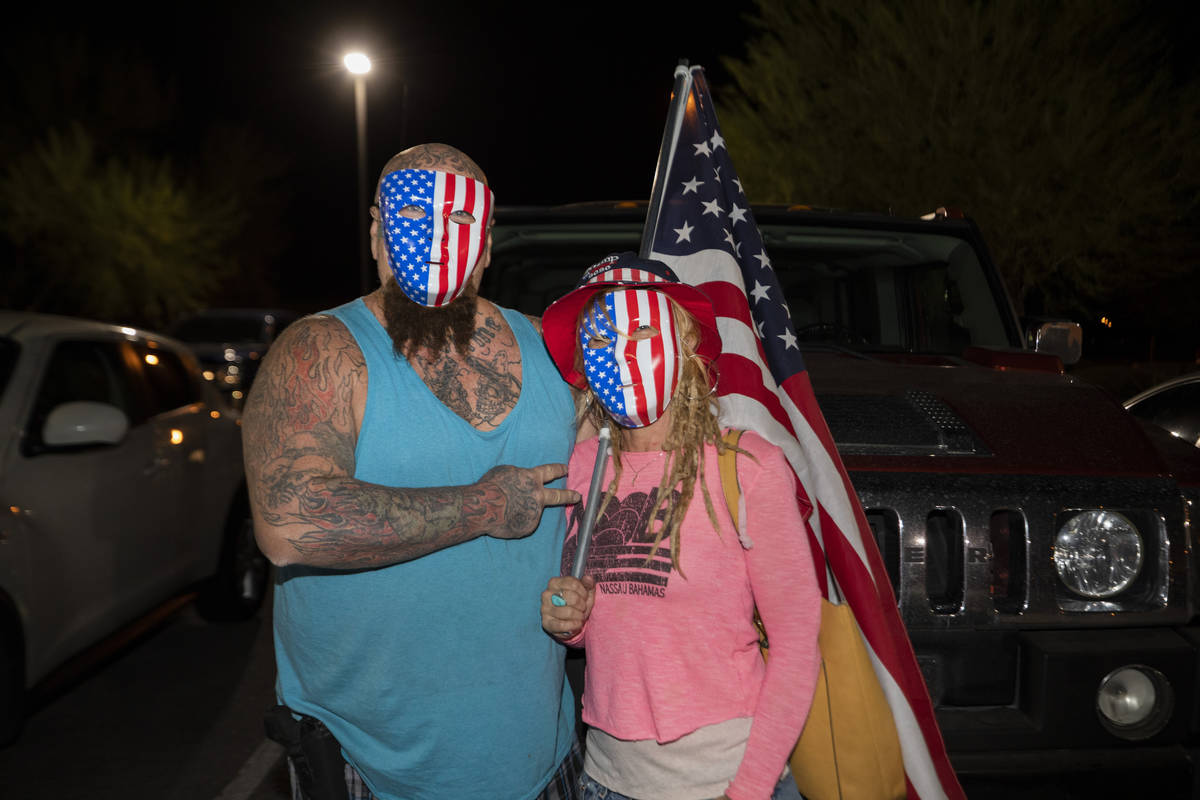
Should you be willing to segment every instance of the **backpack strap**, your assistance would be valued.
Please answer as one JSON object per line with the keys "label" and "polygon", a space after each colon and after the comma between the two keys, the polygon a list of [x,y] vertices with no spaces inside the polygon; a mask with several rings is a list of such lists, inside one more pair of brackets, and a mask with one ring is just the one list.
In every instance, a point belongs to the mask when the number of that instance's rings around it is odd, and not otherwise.
{"label": "backpack strap", "polygon": [[718,457],[718,463],[723,493],[740,542],[745,549],[752,548],[752,542],[745,530],[746,522],[744,504],[742,500],[736,465],[737,452],[736,448],[744,430],[730,429],[722,436],[722,442],[728,446]]}
{"label": "backpack strap", "polygon": [[730,429],[723,435],[722,440],[728,447],[718,455],[719,470],[723,492],[729,510],[734,521],[735,528],[739,526],[738,511],[740,500],[740,486],[738,482],[736,467],[737,451],[733,449],[739,441],[743,431],[735,429]]}
{"label": "backpack strap", "polygon": [[[733,449],[738,443],[744,430],[729,429],[721,439],[728,447],[717,456],[723,492],[741,543],[748,550],[752,543],[744,531],[745,517],[736,467],[737,450]],[[766,631],[755,607],[753,621],[758,632],[760,649],[765,653],[769,646]]]}

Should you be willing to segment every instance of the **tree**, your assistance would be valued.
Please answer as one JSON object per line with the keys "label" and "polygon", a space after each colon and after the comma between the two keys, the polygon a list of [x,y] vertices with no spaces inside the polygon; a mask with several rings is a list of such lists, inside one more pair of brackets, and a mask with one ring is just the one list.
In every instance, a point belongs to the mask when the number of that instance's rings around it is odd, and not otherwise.
{"label": "tree", "polygon": [[1172,73],[1171,48],[1160,20],[1139,3],[916,0],[902,4],[840,2],[836,0],[758,0],[744,59],[725,59],[733,84],[716,93],[723,125],[751,199],[915,215],[944,205],[963,209],[979,223],[1019,308],[1087,316],[1133,287],[1195,269],[1198,260],[1197,189],[1198,92],[1195,79]]}
{"label": "tree", "polygon": [[[219,298],[264,295],[263,267],[278,254],[282,236],[277,229],[283,199],[270,188],[284,173],[285,159],[247,128],[214,122],[202,114],[200,125],[179,111],[173,86],[135,50],[112,46],[97,49],[81,37],[33,37],[2,54],[10,75],[0,98],[0,238],[7,252],[0,276],[0,306],[164,327],[180,315]],[[21,68],[28,63],[46,64],[44,69]]]}
{"label": "tree", "polygon": [[230,266],[222,257],[222,243],[241,227],[237,204],[198,192],[175,177],[167,159],[142,157],[100,159],[90,135],[77,123],[62,134],[54,130],[9,164],[0,178],[0,228],[15,247],[14,262],[0,280],[0,302],[3,306],[108,319],[138,321],[161,327],[181,312],[199,306]]}

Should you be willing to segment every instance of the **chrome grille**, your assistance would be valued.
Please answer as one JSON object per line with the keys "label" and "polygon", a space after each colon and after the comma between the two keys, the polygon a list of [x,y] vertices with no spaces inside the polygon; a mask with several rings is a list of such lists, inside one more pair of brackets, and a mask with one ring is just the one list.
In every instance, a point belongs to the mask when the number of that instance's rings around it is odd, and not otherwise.
{"label": "chrome grille", "polygon": [[1120,510],[1138,525],[1147,549],[1145,575],[1104,610],[1118,612],[1124,624],[1184,622],[1187,617],[1184,518],[1183,504],[1173,481],[1163,479],[1097,478],[1060,476],[953,475],[855,472],[851,476],[862,502],[906,623],[910,629],[992,626],[1081,626],[1114,624],[1111,615],[1093,613],[1073,599],[1059,580],[1053,562],[1053,546],[1060,519],[1074,509],[1101,508]]}

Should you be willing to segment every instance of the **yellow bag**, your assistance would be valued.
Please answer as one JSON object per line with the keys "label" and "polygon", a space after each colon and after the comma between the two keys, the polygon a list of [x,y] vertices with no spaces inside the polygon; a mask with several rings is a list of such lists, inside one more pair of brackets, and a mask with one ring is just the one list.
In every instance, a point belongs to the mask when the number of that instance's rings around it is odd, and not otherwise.
{"label": "yellow bag", "polygon": [[[819,675],[806,724],[788,762],[798,788],[807,800],[889,800],[906,797],[906,777],[894,718],[873,667],[851,607],[845,603],[837,604],[821,599],[821,625],[818,638],[821,660]],[[735,525],[739,519],[740,488],[736,471],[736,450],[729,448],[719,458],[722,487]],[[755,617],[764,659],[768,656],[768,641],[756,611]],[[735,447],[742,431],[730,430],[723,441]]]}

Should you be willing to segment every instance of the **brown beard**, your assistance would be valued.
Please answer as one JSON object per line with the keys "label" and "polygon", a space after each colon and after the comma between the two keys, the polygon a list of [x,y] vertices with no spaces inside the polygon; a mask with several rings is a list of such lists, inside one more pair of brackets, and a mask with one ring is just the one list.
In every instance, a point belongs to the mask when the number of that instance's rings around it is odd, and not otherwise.
{"label": "brown beard", "polygon": [[440,358],[446,346],[451,343],[459,354],[465,359],[471,338],[474,333],[477,296],[476,287],[469,284],[459,297],[444,307],[424,307],[410,300],[394,280],[388,280],[384,286],[383,309],[387,330],[397,354],[406,358],[423,346],[431,351],[431,361]]}

